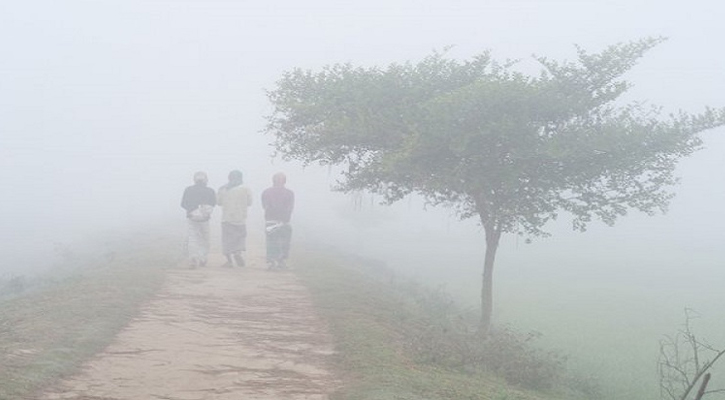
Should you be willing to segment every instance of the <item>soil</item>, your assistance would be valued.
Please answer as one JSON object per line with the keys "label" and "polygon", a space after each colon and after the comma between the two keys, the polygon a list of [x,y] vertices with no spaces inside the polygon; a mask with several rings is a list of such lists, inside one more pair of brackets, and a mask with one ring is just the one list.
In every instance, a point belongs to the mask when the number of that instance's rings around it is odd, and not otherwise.
{"label": "soil", "polygon": [[184,266],[169,271],[167,281],[161,291],[103,352],[85,364],[77,375],[63,381],[43,394],[41,399],[106,400],[134,399],[194,400],[255,399],[325,399],[340,385],[330,370],[330,359],[333,354],[332,340],[324,324],[315,313],[309,294],[292,271],[268,271],[260,255],[247,260],[247,266],[242,268],[221,267],[225,260],[219,255],[211,256],[209,266],[193,269]]}

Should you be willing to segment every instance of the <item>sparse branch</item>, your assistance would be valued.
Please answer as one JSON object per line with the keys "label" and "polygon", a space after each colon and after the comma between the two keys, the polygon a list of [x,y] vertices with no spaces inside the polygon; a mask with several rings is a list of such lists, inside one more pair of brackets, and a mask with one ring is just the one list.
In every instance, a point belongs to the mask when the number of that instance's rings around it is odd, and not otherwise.
{"label": "sparse branch", "polygon": [[[725,350],[717,350],[712,346],[698,339],[691,328],[691,321],[694,317],[691,309],[685,309],[685,326],[673,337],[668,335],[660,344],[660,356],[659,365],[661,397],[673,400],[687,400],[695,388],[699,386],[697,393],[693,400],[699,400],[708,394],[725,392],[725,389],[706,390],[711,377],[709,371],[725,353]],[[702,358],[706,355],[713,358]]]}
{"label": "sparse branch", "polygon": [[711,377],[711,373],[707,373],[704,377],[701,384],[697,394],[695,398],[695,400],[700,400],[706,393],[706,389],[708,384]]}

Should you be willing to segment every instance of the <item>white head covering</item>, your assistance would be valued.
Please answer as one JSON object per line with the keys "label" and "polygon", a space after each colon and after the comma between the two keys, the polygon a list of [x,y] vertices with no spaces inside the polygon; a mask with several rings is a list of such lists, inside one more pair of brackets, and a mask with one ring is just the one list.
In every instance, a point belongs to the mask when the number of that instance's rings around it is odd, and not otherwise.
{"label": "white head covering", "polygon": [[205,172],[199,171],[195,173],[193,178],[194,180],[194,182],[202,182],[206,183],[208,180],[207,175]]}

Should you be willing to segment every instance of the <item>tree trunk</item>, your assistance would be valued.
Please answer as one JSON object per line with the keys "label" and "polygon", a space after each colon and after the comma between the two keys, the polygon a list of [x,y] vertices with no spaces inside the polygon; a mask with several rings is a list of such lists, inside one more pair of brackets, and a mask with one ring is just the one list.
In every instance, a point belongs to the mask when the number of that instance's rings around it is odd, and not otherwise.
{"label": "tree trunk", "polygon": [[486,248],[483,275],[482,278],[481,301],[481,317],[479,331],[482,335],[486,335],[490,329],[493,309],[493,271],[495,258],[501,234],[500,230],[488,224],[484,225],[486,240]]}

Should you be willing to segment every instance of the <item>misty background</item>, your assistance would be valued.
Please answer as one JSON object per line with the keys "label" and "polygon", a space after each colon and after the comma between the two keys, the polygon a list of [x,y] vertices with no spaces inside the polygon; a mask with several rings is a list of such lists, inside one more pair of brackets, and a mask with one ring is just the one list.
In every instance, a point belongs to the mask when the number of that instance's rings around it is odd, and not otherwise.
{"label": "misty background", "polygon": [[[416,60],[453,45],[448,54],[463,60],[488,49],[496,60],[519,59],[522,71],[538,72],[532,53],[559,60],[575,58],[574,43],[593,53],[611,44],[657,35],[670,38],[648,53],[626,77],[634,85],[625,98],[662,106],[665,112],[700,112],[704,106],[725,107],[724,5],[716,1],[473,1],[367,1],[360,5],[329,0],[295,1],[0,1],[0,181],[3,185],[0,209],[0,276],[40,274],[51,266],[56,245],[78,246],[101,232],[131,232],[149,225],[168,224],[184,232],[180,197],[196,169],[208,172],[213,189],[225,183],[228,171],[240,168],[255,196],[250,225],[262,223],[259,196],[277,170],[288,173],[288,187],[296,191],[295,239],[317,240],[362,255],[381,259],[402,273],[443,288],[466,305],[477,305],[483,259],[483,234],[474,220],[460,222],[446,209],[427,209],[414,196],[388,208],[368,194],[346,195],[330,192],[337,176],[334,169],[288,163],[272,157],[271,138],[260,133],[271,110],[265,94],[284,71],[297,67],[315,69],[335,63],[369,66]],[[585,234],[573,232],[565,216],[548,227],[553,236],[526,244],[524,238],[504,237],[498,253],[494,287],[496,321],[541,331],[552,346],[565,347],[590,373],[617,381],[619,394],[636,393],[639,374],[655,374],[658,339],[681,326],[684,307],[692,307],[703,316],[694,326],[716,345],[725,346],[724,282],[725,132],[722,128],[704,133],[705,148],[682,162],[677,171],[682,180],[667,216],[628,215],[611,228],[595,222]]]}

